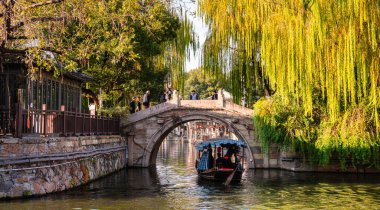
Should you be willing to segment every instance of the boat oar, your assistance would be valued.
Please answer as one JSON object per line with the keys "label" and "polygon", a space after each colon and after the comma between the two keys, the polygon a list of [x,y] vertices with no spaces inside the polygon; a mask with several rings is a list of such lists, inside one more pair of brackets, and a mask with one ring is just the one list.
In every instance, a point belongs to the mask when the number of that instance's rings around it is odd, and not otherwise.
{"label": "boat oar", "polygon": [[233,171],[227,178],[225,182],[223,184],[224,186],[228,186],[232,180],[232,179],[234,176],[235,172],[236,172],[238,167],[236,167]]}

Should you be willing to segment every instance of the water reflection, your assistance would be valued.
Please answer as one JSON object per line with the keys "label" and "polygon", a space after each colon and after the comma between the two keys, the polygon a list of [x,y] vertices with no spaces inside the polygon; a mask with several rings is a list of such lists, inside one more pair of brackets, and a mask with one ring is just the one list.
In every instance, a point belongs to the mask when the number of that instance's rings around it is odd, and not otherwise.
{"label": "water reflection", "polygon": [[293,209],[346,208],[344,209],[366,208],[373,209],[380,208],[380,181],[377,175],[297,173],[278,170],[249,170],[245,173],[241,182],[234,184],[228,188],[224,188],[221,184],[199,180],[194,167],[194,158],[195,152],[192,145],[178,141],[165,141],[158,155],[157,166],[149,169],[134,168],[125,169],[87,185],[69,191],[27,200],[16,200],[0,203],[0,209],[123,209],[250,209],[254,208],[265,209],[280,208]]}

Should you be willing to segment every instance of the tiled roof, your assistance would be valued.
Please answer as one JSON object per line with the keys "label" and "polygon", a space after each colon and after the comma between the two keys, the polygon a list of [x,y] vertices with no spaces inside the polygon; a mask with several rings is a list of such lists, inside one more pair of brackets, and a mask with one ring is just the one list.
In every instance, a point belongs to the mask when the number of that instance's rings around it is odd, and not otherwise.
{"label": "tiled roof", "polygon": [[92,78],[91,76],[84,73],[79,69],[77,70],[64,73],[64,76],[68,77],[72,79],[78,80],[82,82],[86,82],[91,81],[93,80],[93,76]]}

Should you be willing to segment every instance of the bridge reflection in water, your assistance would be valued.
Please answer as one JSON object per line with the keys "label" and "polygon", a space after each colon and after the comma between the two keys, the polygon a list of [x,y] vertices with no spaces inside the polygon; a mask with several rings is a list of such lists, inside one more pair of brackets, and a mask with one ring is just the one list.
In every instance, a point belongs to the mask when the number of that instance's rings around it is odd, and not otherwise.
{"label": "bridge reflection in water", "polygon": [[54,194],[29,200],[17,200],[0,203],[0,209],[125,209],[222,209],[285,208],[289,209],[320,208],[328,209],[335,208],[353,209],[380,208],[380,180],[377,175],[357,175],[298,173],[276,170],[248,170],[241,183],[234,184],[228,190],[219,184],[208,182],[203,182],[198,179],[194,166],[193,148],[190,144],[179,141],[164,141],[158,154],[156,167],[150,168],[131,168],[123,170],[87,185],[66,192]]}

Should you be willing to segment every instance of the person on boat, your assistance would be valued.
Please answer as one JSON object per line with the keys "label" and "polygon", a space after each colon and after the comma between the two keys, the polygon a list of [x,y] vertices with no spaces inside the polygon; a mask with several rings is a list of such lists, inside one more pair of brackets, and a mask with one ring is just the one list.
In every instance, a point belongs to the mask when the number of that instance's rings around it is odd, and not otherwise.
{"label": "person on boat", "polygon": [[227,154],[222,158],[224,159],[223,166],[224,167],[229,168],[233,168],[233,165],[231,161],[231,159]]}
{"label": "person on boat", "polygon": [[228,157],[232,157],[234,155],[238,152],[238,149],[234,146],[230,147],[229,147],[226,154]]}
{"label": "person on boat", "polygon": [[236,166],[236,154],[238,150],[235,146],[231,146],[233,147],[229,147],[225,155],[224,156],[225,162],[224,167],[231,168],[235,168]]}
{"label": "person on boat", "polygon": [[206,148],[208,149],[205,148],[199,161],[199,163],[197,160],[196,166],[198,171],[204,171],[212,168],[213,166],[213,162],[212,151],[211,147]]}
{"label": "person on boat", "polygon": [[212,155],[212,148],[210,147],[207,148],[208,156],[208,169],[214,168],[213,167],[214,163],[214,159]]}
{"label": "person on boat", "polygon": [[222,168],[224,166],[225,160],[221,155],[221,154],[219,151],[217,154],[218,159],[217,157],[216,161],[216,165],[218,168]]}
{"label": "person on boat", "polygon": [[236,159],[235,162],[237,168],[241,170],[243,167],[241,163],[241,158],[243,157],[241,157],[239,152],[241,151],[237,150],[237,152],[235,154]]}
{"label": "person on boat", "polygon": [[202,154],[200,158],[199,162],[197,162],[196,166],[198,171],[204,171],[208,169],[208,154],[207,150],[204,150],[202,153]]}

